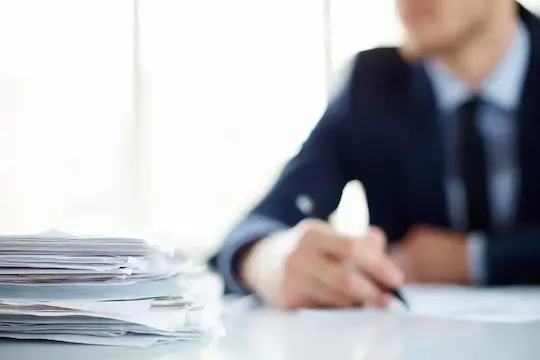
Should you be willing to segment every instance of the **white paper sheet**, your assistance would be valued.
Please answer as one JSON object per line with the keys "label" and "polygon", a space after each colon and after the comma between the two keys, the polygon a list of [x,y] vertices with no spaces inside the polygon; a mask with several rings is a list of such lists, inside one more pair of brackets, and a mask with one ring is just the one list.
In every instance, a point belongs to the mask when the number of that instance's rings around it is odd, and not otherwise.
{"label": "white paper sheet", "polygon": [[[112,264],[121,265],[131,261],[135,261],[138,259],[127,256],[87,256],[65,255],[53,255],[35,254],[34,250],[31,255],[19,254],[12,254],[8,255],[2,254],[0,256],[0,265],[12,262],[25,264],[25,266],[31,265],[35,263],[39,264],[42,263],[69,264],[87,264],[98,265],[96,264],[107,265]],[[0,244],[4,241],[0,240]]]}
{"label": "white paper sheet", "polygon": [[164,331],[179,331],[183,329],[186,321],[186,312],[177,309],[159,308],[148,312],[128,314],[102,313],[68,309],[56,308],[36,305],[28,306],[4,306],[0,305],[0,316],[9,315],[13,316],[18,315],[32,316],[36,317],[35,324],[40,322],[40,317],[63,317],[62,321],[69,321],[70,317],[79,316],[83,316],[104,319],[111,319],[145,326]]}
{"label": "white paper sheet", "polygon": [[411,314],[419,316],[451,318],[474,321],[505,322],[527,322],[540,320],[540,289],[515,287],[514,288],[482,289],[469,287],[447,286],[418,286],[405,289],[404,293],[411,304]]}
{"label": "white paper sheet", "polygon": [[120,314],[129,315],[149,312],[154,300],[149,299],[147,300],[115,301],[79,301],[75,300],[71,301],[51,301],[45,302],[23,301],[0,301],[0,306],[10,306],[22,308],[25,306],[31,307],[36,305],[61,308],[84,311],[92,313],[99,313]]}
{"label": "white paper sheet", "polygon": [[183,296],[186,292],[186,288],[179,283],[179,278],[170,278],[147,281],[139,281],[131,282],[127,281],[120,283],[109,283],[67,284],[0,284],[0,299],[9,300],[24,298],[32,300],[36,299],[47,300],[73,300],[71,299],[84,300],[88,299],[97,300],[127,300],[175,296]]}
{"label": "white paper sheet", "polygon": [[470,287],[452,286],[426,286],[416,285],[404,288],[403,293],[411,307],[408,311],[400,303],[394,302],[387,310],[365,309],[348,309],[342,310],[312,309],[299,311],[299,315],[311,318],[317,318],[334,314],[357,314],[369,312],[391,313],[397,316],[427,318],[441,318],[480,322],[517,323],[540,321],[540,288],[518,287],[483,289]]}
{"label": "white paper sheet", "polygon": [[51,268],[28,268],[6,267],[0,267],[0,276],[12,275],[23,276],[27,276],[31,278],[34,275],[66,276],[73,275],[100,275],[100,273],[106,273],[116,275],[122,274],[124,275],[128,275],[132,273],[134,269],[126,268],[110,268],[105,271],[85,269],[79,269],[67,268],[63,269]]}
{"label": "white paper sheet", "polygon": [[143,239],[121,237],[101,236],[79,236],[57,231],[45,232],[47,233],[29,235],[25,234],[21,235],[0,235],[0,239],[2,255],[20,255],[43,254],[53,256],[75,254],[79,256],[88,256],[92,255],[101,256],[143,256],[151,254],[156,251],[155,247],[151,246]]}
{"label": "white paper sheet", "polygon": [[[174,337],[169,338],[160,336],[148,335],[127,335],[119,337],[106,337],[82,335],[46,334],[31,334],[9,333],[3,333],[1,337],[24,340],[48,340],[62,342],[93,345],[110,346],[149,347],[158,344],[170,343],[175,341],[182,340]],[[187,335],[185,339],[189,339]]]}

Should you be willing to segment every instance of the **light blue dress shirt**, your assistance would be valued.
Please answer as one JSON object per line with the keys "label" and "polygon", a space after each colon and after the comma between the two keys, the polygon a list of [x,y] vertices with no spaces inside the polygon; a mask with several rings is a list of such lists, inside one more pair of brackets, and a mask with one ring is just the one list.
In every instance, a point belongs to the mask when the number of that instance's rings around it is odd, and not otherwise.
{"label": "light blue dress shirt", "polygon": [[[468,216],[466,205],[466,195],[460,176],[457,146],[458,142],[458,123],[457,112],[460,106],[475,95],[479,95],[484,102],[478,115],[478,123],[480,134],[485,138],[488,172],[488,195],[490,199],[492,219],[495,226],[501,228],[510,226],[514,220],[517,210],[517,191],[519,183],[519,168],[517,148],[517,111],[519,106],[529,60],[530,45],[528,32],[524,24],[520,23],[513,41],[499,64],[484,82],[481,88],[476,90],[451,74],[440,64],[434,61],[426,61],[425,68],[433,84],[434,91],[441,114],[441,122],[446,157],[446,193],[451,223],[457,229],[466,229]],[[486,279],[485,252],[485,240],[482,234],[473,233],[469,236],[467,244],[471,277],[479,285]]]}

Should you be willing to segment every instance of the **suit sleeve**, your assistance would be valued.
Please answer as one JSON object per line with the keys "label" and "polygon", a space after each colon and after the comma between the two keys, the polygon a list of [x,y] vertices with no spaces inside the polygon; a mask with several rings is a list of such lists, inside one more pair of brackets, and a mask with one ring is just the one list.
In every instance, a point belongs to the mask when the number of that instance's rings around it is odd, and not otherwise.
{"label": "suit sleeve", "polygon": [[[325,219],[334,211],[339,203],[343,189],[350,178],[343,161],[342,150],[342,136],[344,124],[349,116],[349,104],[352,88],[352,80],[348,79],[342,89],[330,103],[322,117],[300,149],[296,156],[287,163],[277,181],[260,203],[238,224],[226,238],[214,261],[215,266],[224,279],[226,293],[238,293],[245,294],[246,290],[238,279],[236,266],[238,257],[242,250],[259,240],[274,233],[294,226],[306,217]],[[302,206],[298,204],[298,199],[310,199],[311,214],[301,210]]]}
{"label": "suit sleeve", "polygon": [[507,231],[487,234],[487,241],[485,245],[486,285],[505,285],[528,284],[540,284],[540,225],[536,225],[516,227]]}

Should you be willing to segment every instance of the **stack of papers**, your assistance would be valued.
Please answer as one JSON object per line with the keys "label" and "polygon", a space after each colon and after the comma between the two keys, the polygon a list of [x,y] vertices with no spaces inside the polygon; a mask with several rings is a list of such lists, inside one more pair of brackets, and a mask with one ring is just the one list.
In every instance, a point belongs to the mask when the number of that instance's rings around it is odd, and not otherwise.
{"label": "stack of papers", "polygon": [[103,345],[149,346],[154,344],[213,337],[220,334],[219,291],[204,291],[212,287],[203,268],[196,266],[187,259],[168,254],[140,239],[109,237],[85,237],[59,233],[27,236],[0,236],[0,337],[20,339],[37,339]]}

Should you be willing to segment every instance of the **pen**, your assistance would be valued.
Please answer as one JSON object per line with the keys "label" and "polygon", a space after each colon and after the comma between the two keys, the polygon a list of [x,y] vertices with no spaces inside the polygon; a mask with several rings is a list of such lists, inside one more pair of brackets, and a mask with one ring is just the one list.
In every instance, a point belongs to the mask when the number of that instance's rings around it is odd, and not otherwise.
{"label": "pen", "polygon": [[[384,290],[385,292],[389,293],[396,299],[408,310],[410,309],[409,303],[408,302],[404,296],[401,290],[393,288],[389,288],[383,285],[382,285],[373,279],[371,279],[372,281],[376,283],[378,287]],[[349,268],[354,271],[358,271],[356,269],[356,267],[354,264],[350,264]]]}
{"label": "pen", "polygon": [[407,301],[400,290],[396,289],[392,289],[394,290],[391,290],[391,294],[397,299],[404,305],[406,309],[410,309],[409,305]]}
{"label": "pen", "polygon": [[[304,216],[308,216],[315,217],[315,205],[313,200],[308,195],[302,194],[297,197],[295,204],[298,209],[302,212]],[[400,289],[394,289],[385,287],[378,284],[380,288],[384,290],[389,293],[396,299],[407,309],[411,308],[410,307],[408,302]],[[365,233],[369,227],[369,211],[366,205],[366,219],[365,226],[361,227],[364,229],[360,233]],[[358,236],[358,232],[347,231],[342,228],[337,230],[344,233],[351,233]],[[356,266],[353,264],[349,264],[349,266],[352,270],[356,271]],[[344,197],[342,195],[342,200]]]}
{"label": "pen", "polygon": [[408,311],[410,308],[409,304],[406,299],[403,295],[401,291],[398,289],[392,289],[389,291],[392,296],[402,303],[402,304]]}

